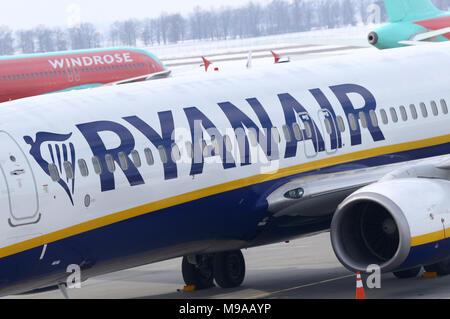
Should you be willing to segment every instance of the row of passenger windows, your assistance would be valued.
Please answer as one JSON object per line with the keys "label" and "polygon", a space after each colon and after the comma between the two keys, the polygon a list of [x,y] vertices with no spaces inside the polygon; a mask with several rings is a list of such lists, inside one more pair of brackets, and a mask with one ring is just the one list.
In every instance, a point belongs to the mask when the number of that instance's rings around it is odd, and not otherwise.
{"label": "row of passenger windows", "polygon": [[128,64],[112,65],[81,68],[81,69],[74,68],[73,71],[71,69],[54,71],[38,72],[19,74],[6,75],[0,76],[0,81],[9,81],[31,79],[35,79],[52,77],[63,76],[68,76],[80,74],[112,71],[126,70],[141,69],[145,68],[145,63],[138,63],[136,64]]}
{"label": "row of passenger windows", "polygon": [[[431,115],[425,103],[420,103],[418,110],[414,104],[409,105],[409,115],[405,106],[399,106],[399,114],[395,108],[391,108],[387,111],[380,109],[380,114],[383,124],[387,125],[391,119],[393,123],[399,122],[399,116],[404,121],[408,121],[410,114],[412,119],[417,120],[420,114],[424,119],[432,115],[439,116],[439,114],[447,115],[449,111],[446,101],[442,99],[440,102],[440,111],[436,102],[431,101]],[[312,139],[314,135],[314,129],[311,122],[303,121],[304,130],[298,123],[294,123],[290,126],[284,125],[283,130],[285,141],[290,142],[294,140],[301,141],[305,139]],[[133,150],[130,154],[131,159],[123,152],[118,153],[118,162],[120,167],[123,171],[127,171],[130,167],[130,159],[136,168],[140,168],[142,164],[141,154],[137,150]],[[111,173],[115,172],[117,168],[113,155],[107,154],[105,157],[106,167],[103,167],[100,158],[96,157],[92,157],[92,165],[94,172],[98,175],[102,174],[104,169]],[[171,154],[167,153],[166,149],[162,146],[158,147],[159,156],[163,164],[169,163],[169,155],[175,162],[181,159],[181,152],[178,145],[174,143],[171,148]],[[363,128],[367,128],[369,120],[374,127],[379,127],[378,116],[372,109],[368,114],[362,112],[358,114]],[[155,164],[155,159],[151,148],[146,148],[143,152],[147,165],[152,166]],[[68,179],[74,179],[74,169],[71,162],[64,162],[63,167],[65,174]],[[80,172],[83,177],[89,176],[89,170],[87,162],[83,159],[79,159],[78,164]],[[56,164],[49,164],[49,169],[51,177],[56,182],[60,180],[60,173]],[[247,132],[251,145],[254,147],[258,145],[258,138],[255,130],[251,129]],[[336,119],[338,130],[343,133],[347,130],[342,116],[337,116]],[[351,131],[357,130],[357,119],[353,114],[349,114],[348,119]],[[277,143],[281,143],[281,136],[277,128],[273,127],[270,133],[273,139]],[[224,146],[226,152],[232,152],[232,143],[229,136],[224,135]],[[329,135],[333,134],[332,123],[329,118],[325,118],[324,122],[326,130]],[[187,153],[190,158],[194,158],[194,149],[191,142],[186,142],[186,147]],[[213,136],[211,139],[213,149],[217,155],[220,152],[218,140]],[[208,156],[208,146],[206,140],[201,140],[203,156]],[[243,133],[236,132],[236,137]]]}
{"label": "row of passenger windows", "polygon": [[[111,173],[116,172],[116,163],[112,154],[108,154],[105,156],[106,168],[103,167],[100,158],[96,156],[92,158],[92,165],[94,172],[98,175],[102,174],[104,169]],[[120,169],[127,171],[130,167],[129,158],[125,153],[121,152],[118,155]],[[68,179],[74,179],[74,168],[71,162],[67,161],[63,163],[63,167],[65,174]],[[130,154],[132,162],[136,168],[140,168],[142,165],[141,155],[137,150],[133,150]],[[50,174],[53,181],[57,182],[61,179],[59,170],[56,164],[50,163],[49,168]],[[78,162],[78,167],[82,176],[87,177],[90,173],[88,165],[84,159],[80,159]],[[144,151],[145,161],[149,166],[153,166],[155,163],[153,152],[148,147]],[[172,157],[175,161],[181,159],[181,153],[177,145],[173,144]],[[169,158],[164,147],[160,146],[159,151],[161,160],[164,164],[168,162]]]}

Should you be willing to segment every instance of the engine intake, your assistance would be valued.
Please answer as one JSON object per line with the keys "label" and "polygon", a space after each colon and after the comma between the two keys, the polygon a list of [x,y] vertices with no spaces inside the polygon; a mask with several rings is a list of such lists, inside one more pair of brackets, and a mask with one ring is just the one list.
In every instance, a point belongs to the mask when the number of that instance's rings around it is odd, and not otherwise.
{"label": "engine intake", "polygon": [[[431,243],[445,239],[445,229],[450,223],[450,213],[448,209],[450,202],[450,182],[443,180],[435,180],[412,178],[408,179],[391,180],[374,184],[361,189],[350,196],[338,207],[331,225],[331,240],[336,256],[345,267],[353,271],[365,272],[368,265],[377,263],[381,268],[382,272],[389,272],[430,264],[450,256],[450,249],[444,249]],[[437,240],[429,242],[422,242],[418,239],[428,234],[438,234]],[[422,246],[420,250],[415,249],[416,246]]]}
{"label": "engine intake", "polygon": [[369,44],[374,45],[378,43],[378,34],[375,32],[370,32],[368,36],[368,40]]}

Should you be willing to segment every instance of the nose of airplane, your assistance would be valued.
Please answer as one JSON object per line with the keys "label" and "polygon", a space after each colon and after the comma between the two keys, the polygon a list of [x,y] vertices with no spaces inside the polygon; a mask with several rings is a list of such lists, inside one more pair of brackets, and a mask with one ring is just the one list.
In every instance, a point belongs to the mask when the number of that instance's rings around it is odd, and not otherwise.
{"label": "nose of airplane", "polygon": [[378,34],[375,32],[370,32],[368,36],[368,42],[372,45],[376,45],[378,42]]}

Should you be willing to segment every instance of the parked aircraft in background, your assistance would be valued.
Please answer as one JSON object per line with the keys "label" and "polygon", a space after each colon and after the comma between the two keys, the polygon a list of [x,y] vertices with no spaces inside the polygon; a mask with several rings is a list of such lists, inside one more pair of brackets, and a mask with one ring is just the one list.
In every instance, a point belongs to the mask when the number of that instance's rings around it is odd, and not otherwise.
{"label": "parked aircraft in background", "polygon": [[[289,57],[285,57],[278,54],[273,51],[270,51],[270,53],[274,58],[274,63],[277,64],[286,63],[290,62],[290,58]],[[212,62],[203,56],[201,57],[203,62],[200,66],[205,68],[205,72],[209,72],[209,67],[214,63]],[[252,51],[249,51],[247,59],[246,67],[247,69],[251,69],[253,65],[253,55]],[[215,66],[214,71],[219,71],[219,68]],[[234,58],[230,58],[231,61]]]}
{"label": "parked aircraft in background", "polygon": [[[63,288],[75,264],[81,269],[82,280],[106,273],[183,256],[182,271],[185,282],[200,289],[212,287],[214,281],[223,288],[240,286],[245,276],[245,263],[241,249],[281,242],[330,230],[333,248],[342,264],[352,271],[365,271],[368,264],[379,264],[383,272],[393,272],[399,277],[413,277],[423,266],[443,274],[449,273],[450,199],[450,93],[448,89],[450,62],[450,43],[376,52],[368,52],[256,69],[208,77],[182,77],[163,81],[39,96],[6,103],[0,110],[0,278],[0,295],[7,295],[58,285]],[[52,60],[54,66],[67,69],[65,60]]]}
{"label": "parked aircraft in background", "polygon": [[384,0],[389,19],[389,24],[380,27],[369,34],[368,39],[369,43],[379,49],[385,49],[398,47],[408,45],[415,45],[428,42],[440,42],[450,40],[450,13],[441,11],[434,6],[430,0]]}
{"label": "parked aircraft in background", "polygon": [[274,59],[274,63],[277,64],[282,63],[286,63],[290,62],[290,58],[288,57],[284,57],[278,54],[273,51],[271,51],[272,56],[273,54]]}
{"label": "parked aircraft in background", "polygon": [[63,91],[91,88],[108,84],[119,84],[140,81],[170,76],[170,72],[155,56],[144,50],[128,48],[120,49],[105,49],[74,51],[40,54],[0,57],[0,102],[9,101],[31,96]]}

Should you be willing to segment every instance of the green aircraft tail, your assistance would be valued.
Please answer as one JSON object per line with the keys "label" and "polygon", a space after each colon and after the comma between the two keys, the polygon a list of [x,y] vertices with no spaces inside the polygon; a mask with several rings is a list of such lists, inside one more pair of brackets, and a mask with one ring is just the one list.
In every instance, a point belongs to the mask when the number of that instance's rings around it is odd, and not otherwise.
{"label": "green aircraft tail", "polygon": [[389,22],[414,21],[426,18],[443,15],[443,11],[440,10],[435,7],[430,0],[384,0],[386,8],[388,14]]}

